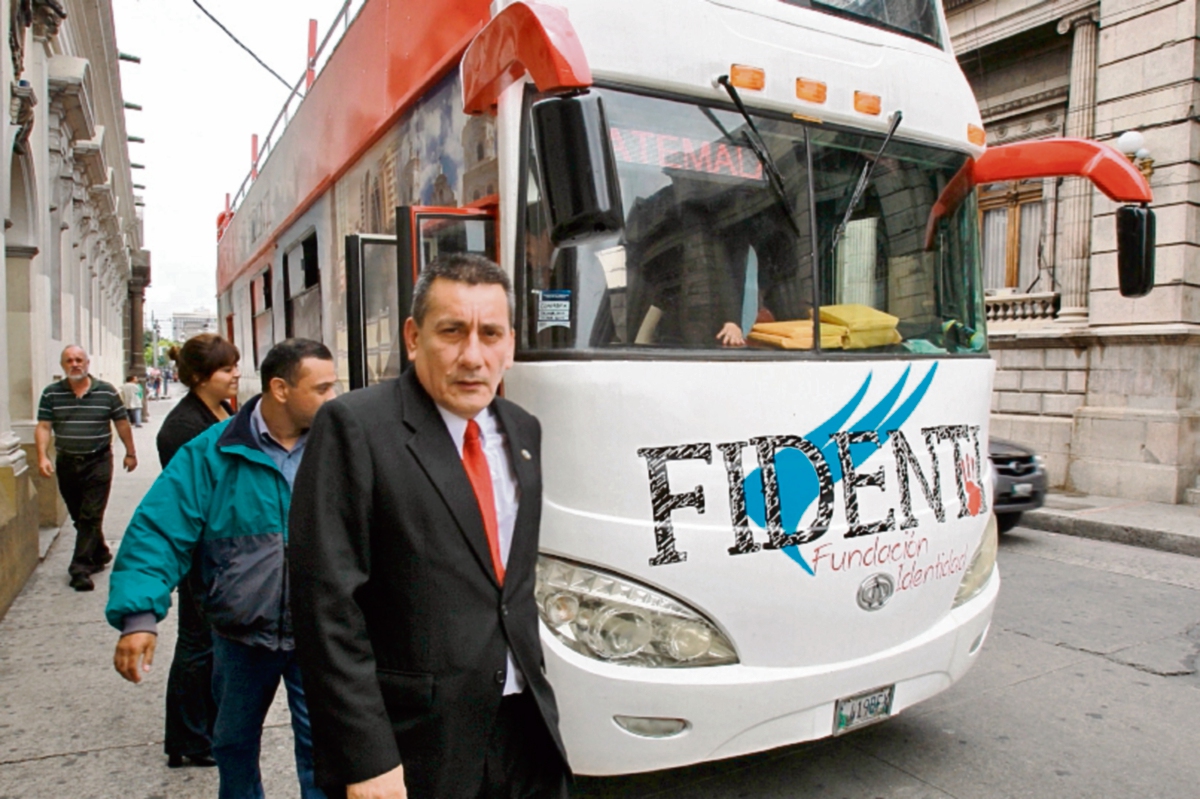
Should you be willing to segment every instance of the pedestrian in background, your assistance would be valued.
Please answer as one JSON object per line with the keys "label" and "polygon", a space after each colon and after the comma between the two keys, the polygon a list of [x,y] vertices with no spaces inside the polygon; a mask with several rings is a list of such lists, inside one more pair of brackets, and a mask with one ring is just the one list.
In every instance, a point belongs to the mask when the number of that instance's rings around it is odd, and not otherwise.
{"label": "pedestrian in background", "polygon": [[[164,747],[169,767],[216,765],[211,752],[213,727],[217,712],[212,690],[212,632],[202,610],[203,584],[197,547],[191,569],[178,586],[178,633],[167,685]],[[240,375],[238,368],[240,353],[234,345],[216,334],[204,333],[191,338],[180,347],[171,347],[167,355],[178,365],[180,378],[189,391],[175,406],[164,420],[156,439],[160,463],[164,470],[181,447],[213,425],[234,415],[232,401],[236,400]]]}
{"label": "pedestrian in background", "polygon": [[304,451],[309,426],[321,405],[334,396],[337,376],[330,350],[319,342],[291,338],[270,348],[259,369],[265,392],[247,401],[231,419],[215,424],[179,449],[141,502],[127,528],[113,570],[105,618],[121,632],[114,656],[114,668],[135,684],[152,665],[158,624],[170,609],[170,592],[190,570],[194,551],[200,549],[205,615],[213,629],[213,691],[217,707],[212,750],[220,775],[219,799],[262,799],[259,759],[263,724],[281,679],[286,687],[294,736],[296,764],[302,799],[325,799],[314,783],[309,716],[292,634],[287,563],[287,522],[294,478]]}
{"label": "pedestrian in background", "polygon": [[141,428],[141,415],[143,404],[142,388],[136,379],[136,375],[130,374],[120,390],[120,394],[130,420],[135,428]]}
{"label": "pedestrian in background", "polygon": [[[66,376],[45,388],[40,398],[35,436],[39,473],[46,478],[56,474],[59,489],[76,529],[75,549],[68,572],[71,587],[78,591],[94,590],[91,575],[104,569],[113,558],[103,535],[102,524],[112,482],[111,438],[114,426],[125,448],[124,469],[132,472],[137,466],[136,451],[126,409],[113,385],[95,378],[89,374],[90,358],[82,347],[70,345],[63,349],[60,362]],[[57,455],[53,464],[47,455],[52,432]]]}

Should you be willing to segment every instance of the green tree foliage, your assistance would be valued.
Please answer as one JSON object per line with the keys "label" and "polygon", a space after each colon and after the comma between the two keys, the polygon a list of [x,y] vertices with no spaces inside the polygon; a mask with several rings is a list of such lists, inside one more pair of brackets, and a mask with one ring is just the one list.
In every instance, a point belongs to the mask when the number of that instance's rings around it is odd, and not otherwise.
{"label": "green tree foliage", "polygon": [[178,346],[177,342],[165,339],[159,339],[159,343],[158,359],[156,363],[155,356],[152,332],[148,332],[144,338],[146,343],[144,349],[144,356],[145,362],[148,366],[153,367],[162,368],[171,364],[170,359],[167,354],[170,348],[174,346]]}

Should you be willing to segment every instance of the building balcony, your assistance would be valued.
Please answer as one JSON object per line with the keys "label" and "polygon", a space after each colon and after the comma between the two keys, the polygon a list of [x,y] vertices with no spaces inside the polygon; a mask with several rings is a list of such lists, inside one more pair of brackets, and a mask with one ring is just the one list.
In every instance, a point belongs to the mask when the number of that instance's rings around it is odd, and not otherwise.
{"label": "building balcony", "polygon": [[1019,293],[1010,289],[1001,289],[992,295],[985,297],[985,305],[988,328],[989,332],[1004,332],[1028,328],[1041,327],[1054,322],[1059,306],[1059,294],[1055,292]]}

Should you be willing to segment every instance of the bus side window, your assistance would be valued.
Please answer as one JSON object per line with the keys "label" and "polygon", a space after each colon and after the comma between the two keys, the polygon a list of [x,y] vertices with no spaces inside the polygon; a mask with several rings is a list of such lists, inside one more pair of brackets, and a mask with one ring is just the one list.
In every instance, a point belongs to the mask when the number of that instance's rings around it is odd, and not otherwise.
{"label": "bus side window", "polygon": [[576,254],[573,248],[555,248],[550,239],[548,215],[541,200],[536,165],[532,165],[528,184],[529,200],[526,206],[524,260],[525,290],[522,340],[532,349],[560,349],[573,347],[575,339],[575,272]]}

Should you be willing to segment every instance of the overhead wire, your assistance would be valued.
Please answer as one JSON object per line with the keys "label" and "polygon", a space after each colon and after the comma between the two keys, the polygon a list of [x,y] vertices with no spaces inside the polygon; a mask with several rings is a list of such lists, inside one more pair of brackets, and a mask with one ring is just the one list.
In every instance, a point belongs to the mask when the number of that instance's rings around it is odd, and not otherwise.
{"label": "overhead wire", "polygon": [[287,88],[289,92],[294,92],[294,87],[267,64],[245,44],[241,41],[223,24],[197,0],[191,0],[197,8],[198,8],[232,40],[281,83]]}

